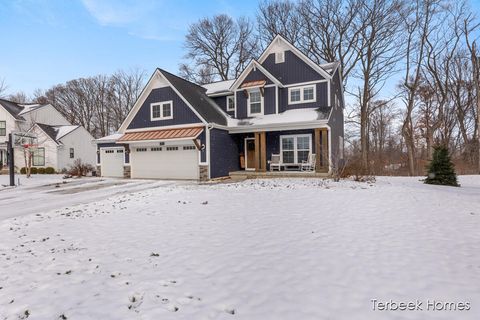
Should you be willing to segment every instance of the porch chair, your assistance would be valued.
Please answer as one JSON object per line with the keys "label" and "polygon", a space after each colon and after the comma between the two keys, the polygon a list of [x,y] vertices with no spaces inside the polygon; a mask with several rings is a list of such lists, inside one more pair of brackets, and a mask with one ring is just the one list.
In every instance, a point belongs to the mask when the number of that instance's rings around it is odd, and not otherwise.
{"label": "porch chair", "polygon": [[301,167],[301,171],[307,171],[311,172],[315,171],[316,163],[316,154],[311,154],[309,153],[307,160],[302,160]]}
{"label": "porch chair", "polygon": [[282,166],[280,158],[280,154],[272,154],[271,156],[271,160],[269,161],[270,167],[270,171],[273,171],[275,167],[276,169],[277,167],[278,171],[281,171],[281,166]]}

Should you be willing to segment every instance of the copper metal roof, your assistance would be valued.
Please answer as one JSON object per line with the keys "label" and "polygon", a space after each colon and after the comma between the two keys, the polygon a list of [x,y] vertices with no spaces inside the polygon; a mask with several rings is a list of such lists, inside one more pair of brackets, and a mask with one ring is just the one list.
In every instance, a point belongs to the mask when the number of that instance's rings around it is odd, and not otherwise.
{"label": "copper metal roof", "polygon": [[256,81],[244,82],[241,86],[241,88],[247,88],[251,87],[264,86],[266,84],[266,80],[260,80]]}
{"label": "copper metal roof", "polygon": [[186,139],[190,138],[195,139],[203,131],[203,127],[193,127],[191,128],[182,128],[176,129],[156,130],[146,131],[132,132],[126,133],[116,142],[123,142],[144,141],[157,140],[180,139]]}

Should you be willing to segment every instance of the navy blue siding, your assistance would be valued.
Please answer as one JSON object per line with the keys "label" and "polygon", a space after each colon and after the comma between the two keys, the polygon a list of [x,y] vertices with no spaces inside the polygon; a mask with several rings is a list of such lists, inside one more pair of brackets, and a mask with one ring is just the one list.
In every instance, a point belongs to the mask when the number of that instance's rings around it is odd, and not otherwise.
{"label": "navy blue siding", "polygon": [[275,98],[276,92],[275,87],[269,87],[264,89],[264,114],[275,114],[276,112],[275,108],[275,104],[276,96]]}
{"label": "navy blue siding", "polygon": [[[128,127],[128,129],[146,128],[151,127],[177,125],[184,124],[199,123],[201,121],[184,101],[176,94],[172,88],[168,87],[153,89],[137,113]],[[173,119],[167,120],[161,120],[151,121],[150,107],[151,103],[159,102],[173,100]]]}
{"label": "navy blue siding", "polygon": [[288,88],[280,88],[279,94],[281,97],[280,99],[279,112],[283,112],[287,110],[293,109],[306,108],[315,108],[328,106],[328,87],[327,82],[316,83],[316,101],[309,103],[294,104],[288,105]]}
{"label": "navy blue siding", "polygon": [[[340,80],[338,69],[332,80],[331,90],[332,104],[332,112],[328,123],[331,128],[331,143],[332,161],[340,160],[339,154],[340,138],[344,136],[344,114],[343,116],[344,105],[341,87],[343,85]],[[339,104],[336,103],[335,95],[339,97]]]}
{"label": "navy blue siding", "polygon": [[228,176],[229,172],[239,170],[240,166],[239,161],[238,142],[235,135],[230,135],[227,130],[213,129],[210,132],[210,162],[211,178],[215,178],[224,176]]}
{"label": "navy blue siding", "polygon": [[273,53],[268,56],[262,65],[265,69],[281,82],[286,85],[287,84],[299,83],[324,79],[324,77],[317,72],[291,51],[287,50],[285,53],[285,62],[276,64],[275,61],[275,54]]}
{"label": "navy blue siding", "polygon": [[237,118],[240,119],[247,118],[247,98],[245,95],[243,89],[242,91],[238,91],[236,97],[237,97],[236,102],[237,114]]}
{"label": "navy blue siding", "polygon": [[272,81],[264,74],[258,69],[254,70],[253,68],[248,75],[246,77],[243,82],[243,83],[253,81],[257,81],[266,80],[266,84],[272,84]]}
{"label": "navy blue siding", "polygon": [[[224,111],[228,114],[232,116],[233,118],[234,114],[234,111],[227,111],[227,96],[221,96],[217,97],[212,97],[212,98],[217,105]],[[229,94],[228,96],[230,96]]]}

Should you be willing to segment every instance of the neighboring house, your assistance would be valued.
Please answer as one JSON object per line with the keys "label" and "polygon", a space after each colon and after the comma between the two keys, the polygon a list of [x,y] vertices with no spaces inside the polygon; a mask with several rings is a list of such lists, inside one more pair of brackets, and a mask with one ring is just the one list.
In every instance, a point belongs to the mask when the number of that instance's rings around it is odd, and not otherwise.
{"label": "neighboring house", "polygon": [[[0,99],[0,160],[5,166],[8,162],[7,153],[7,148],[8,134],[15,131],[34,132],[38,138],[38,148],[35,149],[32,161],[32,167],[52,167],[59,172],[71,166],[76,159],[81,159],[83,163],[88,163],[94,165],[96,163],[95,154],[96,148],[93,142],[94,139],[86,129],[81,126],[72,125],[50,104],[45,105],[33,104],[18,104],[4,99]],[[22,148],[16,148],[14,154],[14,163],[17,170],[26,165]]]}
{"label": "neighboring house", "polygon": [[332,165],[343,160],[343,149],[344,121],[343,116],[344,100],[340,66],[337,62],[317,65],[282,37],[278,35],[257,60],[252,60],[237,79],[217,82],[200,86],[185,80],[161,69],[156,70],[116,134],[97,140],[97,167],[103,176],[113,176],[138,178],[205,179],[227,176],[230,172],[239,170],[268,171],[272,155],[279,159],[284,169],[299,169],[301,163],[310,159],[309,155],[316,154],[316,172],[331,173]]}

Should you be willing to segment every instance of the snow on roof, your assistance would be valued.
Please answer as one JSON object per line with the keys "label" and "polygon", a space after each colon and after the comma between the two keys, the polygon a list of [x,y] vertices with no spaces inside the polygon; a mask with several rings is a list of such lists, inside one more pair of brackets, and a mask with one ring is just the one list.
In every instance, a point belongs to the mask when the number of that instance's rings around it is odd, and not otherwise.
{"label": "snow on roof", "polygon": [[70,133],[79,127],[78,125],[68,125],[64,126],[53,126],[56,131],[56,140],[58,140]]}
{"label": "snow on roof", "polygon": [[111,141],[115,141],[121,138],[124,135],[121,133],[115,133],[110,135],[94,140],[98,143]]}
{"label": "snow on roof", "polygon": [[206,93],[207,95],[214,94],[218,93],[229,92],[229,89],[231,86],[235,81],[235,79],[231,79],[233,80],[228,80],[215,82],[202,85],[205,89],[207,89]]}
{"label": "snow on roof", "polygon": [[18,114],[21,115],[27,113],[45,106],[47,105],[33,104],[19,104],[19,106],[23,107],[23,110]]}
{"label": "snow on roof", "polygon": [[229,126],[239,128],[251,126],[273,125],[278,124],[296,123],[307,122],[322,120],[327,120],[330,113],[331,107],[322,107],[318,108],[312,108],[298,109],[288,110],[282,113],[276,114],[272,114],[260,116],[254,118],[242,119],[229,119]]}

